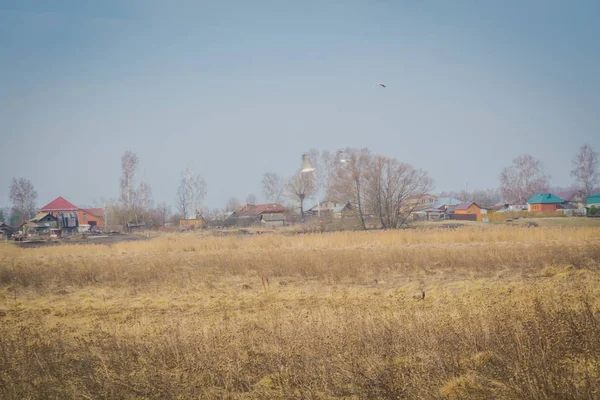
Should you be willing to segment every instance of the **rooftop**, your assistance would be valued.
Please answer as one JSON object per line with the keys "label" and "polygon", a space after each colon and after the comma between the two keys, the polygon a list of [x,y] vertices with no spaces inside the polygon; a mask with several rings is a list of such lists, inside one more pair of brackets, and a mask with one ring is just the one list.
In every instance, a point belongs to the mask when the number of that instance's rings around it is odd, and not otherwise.
{"label": "rooftop", "polygon": [[588,205],[595,204],[600,204],[600,194],[595,194],[591,196],[589,196],[586,198],[586,202]]}
{"label": "rooftop", "polygon": [[260,204],[256,205],[247,204],[237,211],[237,214],[244,215],[256,215],[266,213],[281,213],[285,212],[285,208],[283,205],[275,203],[268,203],[264,204]]}
{"label": "rooftop", "polygon": [[483,207],[480,207],[477,203],[473,202],[462,202],[455,207],[455,210],[467,210],[470,206],[474,204],[476,206],[481,209]]}
{"label": "rooftop", "polygon": [[563,203],[566,201],[550,193],[543,193],[541,194],[536,194],[531,197],[527,202],[529,204],[550,204]]}
{"label": "rooftop", "polygon": [[571,201],[571,199],[581,192],[578,190],[569,190],[571,191],[566,191],[554,193],[555,196],[566,201]]}
{"label": "rooftop", "polygon": [[81,208],[81,210],[88,214],[98,217],[103,217],[103,211],[105,211],[101,208]]}
{"label": "rooftop", "polygon": [[464,201],[451,197],[441,197],[436,200],[430,207],[435,208],[440,208],[446,206],[455,206],[460,204]]}
{"label": "rooftop", "polygon": [[46,212],[51,211],[69,211],[78,210],[78,207],[71,203],[62,197],[60,196],[54,200],[43,207],[39,210]]}
{"label": "rooftop", "polygon": [[334,213],[340,213],[346,209],[346,207],[352,208],[351,207],[349,203],[345,203],[347,204],[342,204],[336,207],[331,211]]}

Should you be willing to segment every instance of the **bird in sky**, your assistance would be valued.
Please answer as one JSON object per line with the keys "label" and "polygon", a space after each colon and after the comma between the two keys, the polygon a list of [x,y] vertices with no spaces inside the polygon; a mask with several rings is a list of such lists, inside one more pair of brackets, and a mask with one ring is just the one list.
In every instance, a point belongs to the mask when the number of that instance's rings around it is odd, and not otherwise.
{"label": "bird in sky", "polygon": [[379,86],[383,88],[386,88],[386,85],[382,83],[377,83],[372,87],[376,88],[375,87]]}

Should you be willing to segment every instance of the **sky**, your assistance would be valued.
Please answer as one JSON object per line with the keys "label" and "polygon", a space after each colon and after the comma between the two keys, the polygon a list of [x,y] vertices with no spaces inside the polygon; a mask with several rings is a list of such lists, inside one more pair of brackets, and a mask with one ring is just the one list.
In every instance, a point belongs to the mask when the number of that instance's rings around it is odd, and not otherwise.
{"label": "sky", "polygon": [[[208,187],[205,207],[223,207],[231,195],[243,201],[252,192],[261,200],[261,177],[268,170],[288,177],[300,166],[301,154],[310,149],[367,148],[427,170],[435,181],[435,191],[498,187],[500,170],[520,154],[528,153],[541,160],[552,178],[552,185],[570,186],[571,160],[582,144],[589,143],[600,152],[600,3],[596,1],[430,1],[416,0],[312,1],[72,0],[52,1],[0,0],[0,206],[9,205],[9,183],[14,176],[30,179],[38,191],[40,207],[61,195],[77,205],[101,205],[103,200],[119,198],[120,158],[129,149],[140,157],[138,179],[144,178],[153,188],[154,201],[174,204],[181,171],[188,166],[204,177]],[[384,82],[388,88],[372,88],[375,82]]]}

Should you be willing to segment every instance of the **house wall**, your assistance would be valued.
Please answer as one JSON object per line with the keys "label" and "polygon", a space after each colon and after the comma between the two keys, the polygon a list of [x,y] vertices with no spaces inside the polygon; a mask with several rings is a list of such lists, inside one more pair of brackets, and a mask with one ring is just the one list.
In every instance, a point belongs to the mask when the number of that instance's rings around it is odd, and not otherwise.
{"label": "house wall", "polygon": [[429,195],[425,195],[419,199],[419,204],[424,205],[430,205],[434,203],[437,199],[437,197],[435,196]]}
{"label": "house wall", "polygon": [[262,216],[272,216],[283,217],[281,218],[285,219],[285,215],[282,213],[263,213]]}
{"label": "house wall", "polygon": [[481,213],[481,209],[476,205],[475,204],[471,204],[466,210],[459,210],[455,209],[454,213],[457,214],[479,214]]}
{"label": "house wall", "polygon": [[86,224],[90,225],[90,222],[96,222],[96,225],[101,229],[104,225],[104,221],[102,217],[98,217],[80,210],[78,210],[78,219],[80,224]]}
{"label": "house wall", "polygon": [[344,218],[351,217],[354,215],[352,211],[350,210],[342,210],[344,211],[332,213],[334,219],[335,218]]}
{"label": "house wall", "polygon": [[530,211],[556,211],[558,208],[558,204],[554,203],[550,204],[530,204]]}
{"label": "house wall", "polygon": [[320,203],[321,211],[327,210],[330,211],[339,205],[337,204],[339,203],[328,201],[324,202]]}
{"label": "house wall", "polygon": [[179,221],[179,228],[182,229],[195,229],[202,228],[203,226],[203,220],[201,219],[189,219],[183,220],[183,219]]}
{"label": "house wall", "polygon": [[53,216],[57,216],[59,212],[68,213],[73,212],[77,212],[78,220],[80,225],[90,225],[90,223],[95,221],[97,226],[101,229],[104,225],[104,219],[85,212],[82,210],[58,210],[56,211],[49,211]]}
{"label": "house wall", "polygon": [[268,221],[262,220],[261,223],[268,227],[280,227],[285,225],[283,220],[273,221]]}

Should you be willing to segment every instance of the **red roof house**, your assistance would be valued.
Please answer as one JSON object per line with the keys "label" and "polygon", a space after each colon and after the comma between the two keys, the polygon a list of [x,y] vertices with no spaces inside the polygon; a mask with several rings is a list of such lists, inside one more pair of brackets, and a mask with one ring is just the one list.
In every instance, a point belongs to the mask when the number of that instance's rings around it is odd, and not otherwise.
{"label": "red roof house", "polygon": [[60,212],[77,212],[79,224],[84,225],[96,226],[100,228],[104,226],[104,217],[102,208],[80,208],[70,202],[62,197],[57,198],[40,209],[40,212],[49,213],[55,217]]}
{"label": "red roof house", "polygon": [[69,211],[77,211],[79,208],[62,197],[60,196],[39,210],[43,212],[62,211],[64,212]]}

